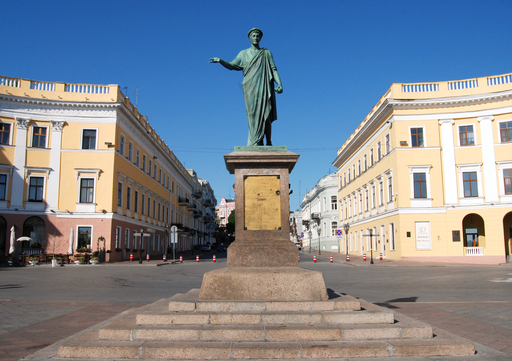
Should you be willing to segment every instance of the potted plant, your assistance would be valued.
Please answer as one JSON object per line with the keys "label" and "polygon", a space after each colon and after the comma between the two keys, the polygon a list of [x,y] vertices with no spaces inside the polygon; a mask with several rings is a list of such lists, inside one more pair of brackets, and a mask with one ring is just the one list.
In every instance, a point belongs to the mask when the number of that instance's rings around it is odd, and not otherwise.
{"label": "potted plant", "polygon": [[33,255],[32,254],[29,258],[29,263],[34,266],[35,264],[36,266],[39,262],[39,256]]}
{"label": "potted plant", "polygon": [[90,259],[90,263],[94,265],[99,263],[100,262],[99,257],[94,256]]}
{"label": "potted plant", "polygon": [[74,256],[74,263],[77,265],[83,264],[84,262],[84,257],[82,256]]}
{"label": "potted plant", "polygon": [[8,264],[12,266],[13,262],[13,256],[14,255],[10,254],[6,256],[6,261],[7,259]]}
{"label": "potted plant", "polygon": [[53,256],[52,263],[53,266],[53,262],[54,260],[56,265],[60,265],[62,262],[62,257],[58,256]]}

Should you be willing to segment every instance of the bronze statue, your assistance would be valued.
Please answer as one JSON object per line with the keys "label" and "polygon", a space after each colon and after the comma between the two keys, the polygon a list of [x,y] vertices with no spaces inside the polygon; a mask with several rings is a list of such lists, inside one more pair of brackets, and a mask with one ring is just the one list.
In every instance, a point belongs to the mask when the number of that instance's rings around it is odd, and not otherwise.
{"label": "bronze statue", "polygon": [[[251,42],[251,48],[242,50],[231,63],[216,57],[210,59],[210,63],[219,63],[229,70],[243,70],[244,79],[242,83],[249,127],[248,146],[263,146],[263,138],[265,137],[267,146],[272,145],[271,138],[271,132],[272,122],[277,119],[276,103],[274,91],[281,94],[283,90],[281,80],[274,62],[271,52],[265,48],[260,48],[259,44],[264,32],[257,28],[254,28],[248,31],[248,36]],[[274,89],[274,82],[278,84]]]}

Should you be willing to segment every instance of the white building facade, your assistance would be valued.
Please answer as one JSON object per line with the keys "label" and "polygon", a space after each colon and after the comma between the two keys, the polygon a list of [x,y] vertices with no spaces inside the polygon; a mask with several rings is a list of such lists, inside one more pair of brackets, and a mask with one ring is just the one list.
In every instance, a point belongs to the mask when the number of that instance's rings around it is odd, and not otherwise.
{"label": "white building facade", "polygon": [[339,242],[335,232],[339,225],[338,198],[338,186],[336,174],[329,174],[320,179],[316,185],[311,190],[306,193],[301,206],[302,210],[302,223],[304,226],[304,231],[303,246],[306,251],[311,249],[316,250],[334,252],[339,252]]}

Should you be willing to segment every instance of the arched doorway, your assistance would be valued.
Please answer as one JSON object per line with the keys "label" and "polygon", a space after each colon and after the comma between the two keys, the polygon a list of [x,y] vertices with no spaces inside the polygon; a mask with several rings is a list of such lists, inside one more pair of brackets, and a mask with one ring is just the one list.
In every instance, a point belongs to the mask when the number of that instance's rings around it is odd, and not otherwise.
{"label": "arched doorway", "polygon": [[7,223],[4,217],[0,216],[0,256],[3,256],[4,252],[5,254],[9,251],[7,247],[11,245],[7,245],[7,233],[8,235],[7,228]]}
{"label": "arched doorway", "polygon": [[503,220],[504,237],[505,243],[505,249],[506,259],[507,263],[512,263],[512,212],[508,212],[505,216]]}
{"label": "arched doorway", "polygon": [[33,240],[29,242],[27,241],[22,242],[22,250],[33,249],[41,249],[44,247],[45,235],[45,224],[44,220],[37,216],[33,216],[25,220],[23,227],[23,231],[22,235],[29,237]]}
{"label": "arched doorway", "polygon": [[480,215],[472,213],[465,216],[463,220],[463,236],[465,252],[466,255],[483,255],[483,249],[485,246],[485,226],[483,218]]}

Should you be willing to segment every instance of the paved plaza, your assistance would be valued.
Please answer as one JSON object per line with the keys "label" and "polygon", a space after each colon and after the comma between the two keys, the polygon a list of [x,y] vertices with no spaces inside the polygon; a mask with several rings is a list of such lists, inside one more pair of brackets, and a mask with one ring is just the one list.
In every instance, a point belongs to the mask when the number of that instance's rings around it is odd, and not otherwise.
{"label": "paved plaza", "polygon": [[[225,254],[217,254],[217,262],[212,262],[213,253],[202,254],[199,264],[193,259],[187,259],[181,264],[164,264],[160,261],[127,262],[94,266],[90,265],[68,265],[56,268],[47,265],[0,269],[0,360],[14,361],[38,351],[76,333],[98,324],[127,310],[200,287],[205,272],[226,267]],[[330,254],[317,255],[317,263],[313,262],[313,255],[304,251],[301,255],[301,267],[323,272],[327,287],[335,291],[351,295],[389,308],[460,336],[477,343],[477,351],[491,360],[512,360],[512,267],[507,265],[497,266],[478,266],[425,264],[375,260],[373,266],[367,261],[352,257],[350,262],[345,261],[343,255],[333,254],[333,263],[329,262]]]}

